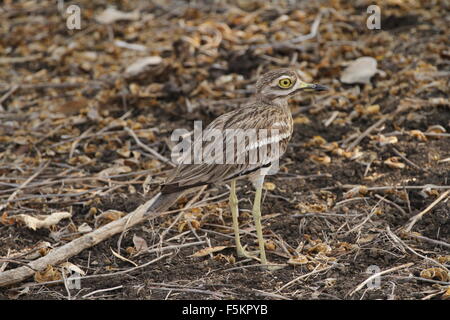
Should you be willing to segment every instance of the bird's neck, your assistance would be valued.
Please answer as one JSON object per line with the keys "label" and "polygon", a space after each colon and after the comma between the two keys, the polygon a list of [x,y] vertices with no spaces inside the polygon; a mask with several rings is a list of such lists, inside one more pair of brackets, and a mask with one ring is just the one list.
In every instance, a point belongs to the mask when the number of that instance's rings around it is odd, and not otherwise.
{"label": "bird's neck", "polygon": [[274,106],[282,108],[288,109],[288,99],[285,97],[280,97],[276,98],[269,96],[260,94],[256,94],[256,99],[264,103],[265,104]]}

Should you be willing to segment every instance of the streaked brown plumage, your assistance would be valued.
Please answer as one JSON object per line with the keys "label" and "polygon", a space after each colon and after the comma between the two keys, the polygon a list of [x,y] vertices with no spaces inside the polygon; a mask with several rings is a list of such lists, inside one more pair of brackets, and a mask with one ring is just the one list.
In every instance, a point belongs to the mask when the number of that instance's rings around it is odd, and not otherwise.
{"label": "streaked brown plumage", "polygon": [[[232,206],[234,228],[237,221],[237,200],[234,193],[235,179],[249,177],[257,190],[261,189],[264,176],[274,161],[278,160],[285,152],[293,130],[293,120],[288,104],[288,99],[304,90],[313,90],[317,91],[326,90],[323,86],[304,83],[296,71],[288,69],[278,69],[264,74],[258,81],[256,85],[256,93],[251,102],[238,109],[232,111],[217,118],[205,128],[204,132],[214,129],[224,132],[228,129],[252,129],[257,131],[257,143],[250,143],[250,139],[246,140],[244,149],[225,135],[220,143],[224,146],[233,145],[234,158],[228,153],[232,151],[224,147],[222,156],[225,160],[227,156],[234,159],[233,163],[221,163],[179,164],[168,177],[153,205],[151,206],[150,211],[159,212],[171,206],[184,191],[203,185],[230,182],[232,187],[230,202]],[[202,144],[203,156],[209,156],[219,142],[215,139],[211,141],[196,141]],[[251,150],[257,151],[257,161],[252,162],[246,157],[244,163],[237,163],[238,152],[247,152]],[[261,248],[262,233],[257,235],[260,241],[261,261],[266,264],[264,248]],[[239,254],[248,256],[240,245],[239,235],[235,234]],[[273,146],[269,142],[277,143],[278,152],[275,156],[271,153]],[[268,133],[265,140],[260,135],[261,129],[266,129]],[[258,225],[257,215],[254,220]],[[259,205],[254,209],[259,211]]]}
{"label": "streaked brown plumage", "polygon": [[[292,117],[287,105],[285,106],[275,106],[263,101],[256,101],[240,109],[235,110],[221,116],[212,122],[205,130],[212,129],[217,129],[223,131],[226,129],[267,129],[269,133],[271,129],[275,128],[279,131],[280,135],[287,136],[280,141],[280,153],[282,154],[286,151],[287,145],[292,133],[293,125]],[[162,190],[163,193],[177,191],[204,184],[210,184],[222,182],[226,182],[232,179],[245,176],[253,172],[262,166],[269,164],[275,159],[270,159],[270,154],[266,154],[262,157],[258,157],[258,164],[247,163],[239,164],[237,159],[238,153],[234,151],[234,156],[235,160],[233,164],[225,164],[221,165],[204,163],[200,164],[180,164],[167,180]],[[216,141],[203,142],[203,149],[206,156],[209,145]],[[224,136],[223,146],[227,143],[225,135]],[[225,151],[225,149],[223,158],[226,158]],[[236,151],[236,143],[234,145]]]}

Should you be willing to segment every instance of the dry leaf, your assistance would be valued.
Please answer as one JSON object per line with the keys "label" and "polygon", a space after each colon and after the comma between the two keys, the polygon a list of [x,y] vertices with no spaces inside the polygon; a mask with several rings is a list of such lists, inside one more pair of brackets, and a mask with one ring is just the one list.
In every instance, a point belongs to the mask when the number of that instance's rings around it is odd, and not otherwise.
{"label": "dry leaf", "polygon": [[392,136],[386,137],[384,135],[380,134],[378,136],[378,141],[380,145],[380,146],[384,146],[390,144],[394,144],[398,142],[398,138],[396,136]]}
{"label": "dry leaf", "polygon": [[[348,159],[352,158],[354,156],[354,152],[343,150],[345,149],[339,148],[337,148],[332,151],[333,154],[344,157]],[[356,150],[355,152],[357,152]]]}
{"label": "dry leaf", "polygon": [[124,257],[110,248],[110,249],[114,256],[115,256],[121,260],[129,263],[135,266],[136,268],[138,265],[136,263],[131,260]]}
{"label": "dry leaf", "polygon": [[148,246],[146,242],[143,238],[139,237],[140,236],[133,235],[133,243],[137,252],[147,251],[148,250]]}
{"label": "dry leaf", "polygon": [[363,177],[363,180],[367,181],[371,181],[372,182],[377,180],[383,177],[384,175],[385,177],[385,174],[379,173],[372,173],[374,174]]}
{"label": "dry leaf", "polygon": [[380,111],[380,105],[378,104],[374,104],[376,105],[371,105],[366,107],[364,113],[367,114],[378,114]]}
{"label": "dry leaf", "polygon": [[87,107],[88,105],[88,100],[84,98],[80,98],[78,99],[72,100],[65,103],[59,105],[55,108],[55,112],[63,113],[67,115],[70,115],[78,113],[82,109]]}
{"label": "dry leaf", "polygon": [[318,146],[325,145],[327,142],[323,137],[319,136],[315,136],[309,140],[306,144],[308,146]]}
{"label": "dry leaf", "polygon": [[450,300],[450,287],[449,287],[442,296],[442,299],[446,300]]}
{"label": "dry leaf", "polygon": [[385,164],[391,168],[398,169],[402,169],[406,167],[406,166],[404,163],[400,162],[400,158],[398,157],[390,157],[384,161],[384,165]]}
{"label": "dry leaf", "polygon": [[263,188],[266,190],[272,191],[276,189],[276,185],[274,183],[270,182],[266,182],[263,184]]}
{"label": "dry leaf", "polygon": [[304,116],[298,116],[300,117],[296,117],[293,121],[294,121],[294,124],[309,124],[311,122],[308,117]]}
{"label": "dry leaf", "polygon": [[128,166],[117,166],[109,168],[108,168],[101,171],[98,174],[99,177],[107,179],[108,178],[111,176],[118,175],[124,173],[128,173],[132,171],[132,169]]}
{"label": "dry leaf", "polygon": [[371,241],[377,237],[377,235],[375,234],[368,234],[363,236],[362,236],[357,239],[356,243],[359,244],[363,244],[371,242]]}
{"label": "dry leaf", "polygon": [[311,155],[309,158],[314,162],[319,164],[323,164],[327,165],[331,163],[331,158],[329,156],[325,155],[323,156]]}
{"label": "dry leaf", "polygon": [[7,213],[8,212],[4,212],[1,217],[0,220],[1,223],[5,225],[11,225],[15,223],[15,221],[13,217],[9,217]]}
{"label": "dry leaf", "polygon": [[108,24],[113,23],[117,21],[123,20],[134,21],[138,20],[140,18],[140,14],[138,11],[128,12],[123,12],[111,7],[110,7],[105,10],[96,16],[95,20],[100,23],[103,24]]}
{"label": "dry leaf", "polygon": [[287,263],[293,265],[303,265],[308,263],[309,261],[307,257],[308,256],[302,255],[297,255],[297,256],[290,258]]}
{"label": "dry leaf", "polygon": [[429,268],[421,271],[420,276],[427,279],[432,279],[445,282],[449,281],[450,277],[449,273],[445,270],[441,268]]}
{"label": "dry leaf", "polygon": [[266,250],[273,251],[275,251],[276,247],[276,244],[271,240],[266,240],[264,244]]}
{"label": "dry leaf", "polygon": [[34,280],[39,283],[51,281],[61,280],[62,276],[60,272],[52,266],[50,265],[49,264],[45,270],[40,272],[36,272],[34,275]]}
{"label": "dry leaf", "polygon": [[307,250],[308,253],[318,253],[327,254],[331,252],[332,250],[330,246],[324,243],[319,243],[315,245]]}
{"label": "dry leaf", "polygon": [[97,224],[102,220],[107,222],[115,221],[119,219],[125,215],[125,213],[123,212],[111,209],[109,210],[108,210],[95,217],[96,224]]}
{"label": "dry leaf", "polygon": [[428,127],[426,132],[431,133],[445,133],[446,131],[446,130],[443,126],[439,125],[434,125],[429,127]]}
{"label": "dry leaf", "polygon": [[59,223],[63,219],[69,218],[73,215],[68,212],[56,212],[49,215],[39,215],[35,217],[30,216],[25,214],[21,214],[14,216],[14,219],[23,223],[28,227],[34,230],[41,228],[48,228]]}
{"label": "dry leaf", "polygon": [[236,260],[235,256],[231,254],[232,255],[225,255],[220,253],[214,256],[213,259],[217,261],[221,261],[229,264],[233,264],[237,261]]}
{"label": "dry leaf", "polygon": [[409,130],[409,135],[410,135],[415,138],[419,140],[420,141],[427,141],[427,138],[423,132],[419,130],[411,130],[410,132]]}
{"label": "dry leaf", "polygon": [[437,259],[437,261],[441,263],[442,264],[446,264],[450,262],[450,255],[445,255],[447,256],[439,256]]}
{"label": "dry leaf", "polygon": [[92,228],[86,223],[84,223],[80,225],[77,229],[78,232],[83,233],[87,233],[92,231]]}
{"label": "dry leaf", "polygon": [[143,58],[142,58],[136,61],[130,65],[126,68],[125,72],[127,76],[135,76],[145,71],[150,66],[158,65],[162,62],[162,58],[158,56],[151,56]]}
{"label": "dry leaf", "polygon": [[364,84],[370,84],[370,80],[372,76],[374,76],[377,72],[377,62],[374,58],[370,57],[361,57],[351,62],[343,72],[340,79],[342,83],[351,84],[359,83]]}
{"label": "dry leaf", "polygon": [[200,250],[189,256],[192,257],[201,257],[209,255],[211,253],[218,252],[223,250],[227,248],[227,246],[218,246],[214,247],[208,247]]}
{"label": "dry leaf", "polygon": [[84,276],[86,274],[81,268],[74,264],[69,262],[63,262],[65,263],[61,263],[60,266],[66,269],[72,273],[76,273]]}

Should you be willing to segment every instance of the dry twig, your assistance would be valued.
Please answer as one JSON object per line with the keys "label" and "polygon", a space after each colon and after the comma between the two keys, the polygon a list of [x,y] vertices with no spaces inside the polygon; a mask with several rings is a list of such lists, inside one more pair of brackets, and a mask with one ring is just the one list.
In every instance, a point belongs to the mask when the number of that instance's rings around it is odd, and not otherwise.
{"label": "dry twig", "polygon": [[450,194],[450,190],[448,190],[444,192],[434,201],[425,209],[418,214],[414,216],[409,224],[406,228],[406,232],[410,232],[415,223],[421,219],[423,215],[424,215],[432,209],[440,202],[444,199]]}
{"label": "dry twig", "polygon": [[355,289],[351,291],[348,295],[351,296],[355,293],[360,290],[368,283],[374,279],[383,275],[396,271],[401,269],[408,268],[414,265],[414,263],[408,263],[406,264],[405,264],[395,267],[376,273],[369,277],[364,281],[358,285]]}

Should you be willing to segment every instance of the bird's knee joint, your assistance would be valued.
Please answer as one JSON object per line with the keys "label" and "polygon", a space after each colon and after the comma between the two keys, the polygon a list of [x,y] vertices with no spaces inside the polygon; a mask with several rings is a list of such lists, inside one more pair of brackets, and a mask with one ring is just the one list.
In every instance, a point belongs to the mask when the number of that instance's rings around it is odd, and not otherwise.
{"label": "bird's knee joint", "polygon": [[239,204],[238,203],[238,200],[236,196],[232,196],[232,194],[229,198],[229,200],[230,204],[235,205]]}

